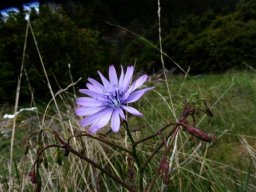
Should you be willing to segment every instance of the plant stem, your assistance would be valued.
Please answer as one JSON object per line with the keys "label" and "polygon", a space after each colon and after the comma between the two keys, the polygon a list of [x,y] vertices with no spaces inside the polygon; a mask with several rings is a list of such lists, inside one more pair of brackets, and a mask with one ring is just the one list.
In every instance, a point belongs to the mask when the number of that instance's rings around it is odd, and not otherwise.
{"label": "plant stem", "polygon": [[[79,152],[72,148],[69,144],[65,143],[62,143],[62,145],[54,144],[49,145],[45,147],[38,152],[38,156],[36,161],[35,161],[33,166],[32,168],[33,170],[36,165],[38,166],[39,160],[39,158],[46,149],[53,148],[61,148],[79,157],[79,158],[84,160],[96,168],[100,170],[100,171],[108,176],[116,182],[123,186],[124,187],[130,192],[135,192],[135,190],[133,189],[127,184],[121,180],[117,177],[113,175],[107,171],[95,162]],[[59,138],[61,139],[60,136]]]}
{"label": "plant stem", "polygon": [[139,187],[139,191],[142,192],[143,192],[143,181],[144,171],[141,167],[141,164],[138,156],[136,147],[137,145],[133,138],[129,128],[128,123],[127,121],[124,121],[125,126],[124,126],[127,132],[128,136],[131,141],[132,145],[132,155],[134,159],[136,164],[137,164],[138,170]]}
{"label": "plant stem", "polygon": [[82,133],[80,134],[74,135],[68,138],[68,142],[66,143],[69,143],[71,138],[75,137],[79,137],[86,136],[94,139],[104,143],[110,146],[114,147],[118,149],[126,152],[130,154],[131,154],[133,153],[129,150],[120,146],[110,142],[102,138],[94,136],[90,134],[86,133]]}
{"label": "plant stem", "polygon": [[40,154],[46,149],[52,147],[57,147],[62,148],[69,152],[74,154],[80,158],[86,161],[96,168],[100,170],[100,171],[108,176],[118,183],[124,187],[130,192],[134,192],[135,190],[131,188],[128,184],[125,183],[117,177],[113,175],[107,171],[95,162],[86,156],[82,154],[74,149],[60,137],[56,131],[52,131],[52,132],[55,136],[55,137],[62,145],[63,146],[57,145],[53,145],[48,147],[48,146],[41,150]]}
{"label": "plant stem", "polygon": [[152,180],[151,183],[150,182],[146,188],[146,192],[150,192],[152,189],[154,184],[160,173],[161,169],[161,163],[163,162],[164,158],[166,158],[167,155],[171,149],[171,148],[176,136],[177,136],[178,130],[179,130],[179,126],[177,125],[172,132],[171,136],[172,134],[172,136],[171,140],[169,144],[166,148],[164,152],[164,154],[162,158],[161,162],[157,170],[155,175]]}
{"label": "plant stem", "polygon": [[176,125],[176,123],[170,123],[166,125],[162,128],[156,133],[153,134],[147,137],[135,142],[135,145],[137,145],[143,142],[153,138],[160,135],[161,131],[162,132],[167,128],[172,125]]}
{"label": "plant stem", "polygon": [[[157,146],[155,150],[154,150],[150,156],[144,163],[142,166],[142,170],[146,170],[145,169],[147,165],[151,160],[157,153],[161,148],[164,144],[165,142],[164,141],[160,143],[159,146]],[[166,138],[168,139],[174,132],[177,128],[177,126],[175,126],[167,136]]]}
{"label": "plant stem", "polygon": [[135,192],[135,190],[131,188],[128,184],[125,183],[117,177],[113,175],[107,171],[99,165],[92,160],[87,157],[84,155],[83,155],[79,152],[75,150],[68,145],[64,147],[62,147],[66,150],[67,150],[71,153],[75,154],[77,156],[81,159],[85,160],[86,161],[105,174],[124,187],[129,191],[131,192]]}

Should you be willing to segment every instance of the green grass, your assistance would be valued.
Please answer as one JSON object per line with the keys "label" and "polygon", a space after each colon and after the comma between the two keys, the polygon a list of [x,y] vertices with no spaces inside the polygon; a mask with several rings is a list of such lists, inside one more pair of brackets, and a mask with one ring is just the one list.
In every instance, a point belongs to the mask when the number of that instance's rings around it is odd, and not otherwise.
{"label": "green grass", "polygon": [[[170,122],[175,122],[175,117],[179,118],[185,99],[196,93],[205,100],[212,109],[214,116],[210,118],[202,115],[197,117],[198,127],[203,130],[216,136],[216,141],[208,144],[190,136],[184,132],[180,132],[177,141],[177,148],[169,183],[165,190],[170,191],[256,191],[256,183],[255,173],[256,165],[256,130],[255,126],[256,120],[256,74],[248,72],[237,72],[233,71],[225,74],[213,75],[204,75],[188,77],[171,75],[167,78],[170,89],[169,95],[164,81],[152,80],[147,86],[155,86],[154,90],[147,94],[138,102],[134,104],[144,114],[144,118],[129,117],[130,129],[140,130],[133,133],[135,139],[144,138]],[[74,106],[72,95],[64,92],[58,98],[61,118],[52,103],[48,110],[40,104],[39,112],[25,112],[19,115],[17,121],[14,149],[14,160],[17,168],[13,167],[14,189],[21,191],[34,191],[34,186],[28,178],[28,173],[36,157],[37,142],[39,129],[45,129],[42,141],[44,145],[56,143],[55,139],[47,130],[53,129],[58,131],[62,137],[67,138],[72,135],[72,131],[79,130],[78,118],[73,114]],[[40,166],[42,182],[42,191],[98,191],[127,191],[98,170],[71,154],[67,157],[63,157],[63,152],[58,153],[56,149],[48,149],[44,156],[44,161],[48,161],[48,168],[43,162]],[[100,142],[87,138],[80,140],[74,137],[71,141],[72,146],[83,152],[111,172],[130,184],[135,178],[131,174],[137,168],[129,164],[129,156]],[[0,191],[8,191],[8,162],[10,154],[10,138],[5,138],[1,134],[0,139]],[[139,145],[141,159],[148,157],[161,138],[157,137],[151,141]],[[160,151],[147,168],[145,172],[145,184],[153,177],[160,160],[162,151]],[[106,134],[107,138],[121,146],[129,146],[129,141],[125,136],[124,128],[118,134]],[[162,180],[159,176],[152,191],[159,191],[163,186]],[[26,141],[32,130],[35,134],[29,141],[29,152],[24,155]],[[1,127],[1,131],[12,127],[11,120],[5,127]],[[60,153],[62,162],[61,166],[55,161]],[[1,118],[7,109],[2,109]]]}

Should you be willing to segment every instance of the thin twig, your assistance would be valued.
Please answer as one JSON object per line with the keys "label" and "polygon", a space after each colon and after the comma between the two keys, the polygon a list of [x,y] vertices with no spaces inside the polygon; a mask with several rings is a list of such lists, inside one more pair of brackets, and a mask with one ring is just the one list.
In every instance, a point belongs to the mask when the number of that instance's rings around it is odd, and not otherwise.
{"label": "thin twig", "polygon": [[161,9],[160,0],[158,0],[158,12],[157,10],[158,16],[158,21],[159,29],[158,27],[159,33],[159,44],[160,56],[163,72],[165,80],[165,82],[167,90],[171,104],[172,109],[172,113],[175,119],[177,120],[176,115],[176,114],[173,102],[171,93],[168,82],[166,73],[165,69],[165,65],[163,55],[162,41],[161,32]]}
{"label": "thin twig", "polygon": [[[33,39],[35,45],[42,67],[47,83],[47,85],[48,87],[53,100],[59,117],[60,119],[61,120],[62,120],[62,117],[60,112],[59,107],[57,103],[56,99],[54,95],[54,92],[53,92],[51,84],[49,79],[48,76],[43,60],[40,52],[36,38],[32,27],[30,22],[28,21],[29,26]],[[63,125],[62,121],[61,121],[60,121],[62,125]]]}
{"label": "thin twig", "polygon": [[[149,162],[150,162],[153,157],[154,157],[164,144],[164,141],[162,141],[159,145],[159,147],[158,145],[152,153],[151,153],[150,157],[146,160],[142,166],[143,171],[144,170]],[[178,127],[174,127],[167,136],[166,138],[169,138],[174,132],[177,128]]]}
{"label": "thin twig", "polygon": [[143,183],[144,171],[141,167],[140,159],[139,158],[137,153],[136,144],[133,138],[129,128],[128,123],[127,121],[123,121],[125,125],[124,128],[125,126],[126,131],[128,136],[131,141],[132,145],[132,155],[134,159],[134,160],[136,163],[138,168],[138,172],[139,186],[139,191],[142,192],[143,192]]}
{"label": "thin twig", "polygon": [[[27,24],[25,36],[25,40],[23,50],[21,66],[17,84],[16,93],[15,102],[14,111],[13,115],[14,114],[17,112],[18,108],[20,92],[21,83],[23,72],[24,64],[25,60],[25,56],[27,44],[28,32],[29,26],[29,22],[27,22]],[[14,116],[13,120],[12,133],[11,140],[10,153],[9,170],[9,192],[13,190],[13,184],[12,171],[13,155],[14,141],[15,137],[16,121],[16,116]]]}
{"label": "thin twig", "polygon": [[176,125],[176,123],[170,123],[166,125],[158,131],[156,131],[158,132],[154,134],[140,140],[135,142],[135,145],[137,145],[148,140],[153,138],[159,135],[160,135],[161,131],[162,132],[167,128],[172,125]]}
{"label": "thin twig", "polygon": [[118,183],[124,187],[129,191],[131,192],[135,192],[135,190],[130,187],[127,183],[125,183],[117,177],[108,172],[103,168],[95,162],[79,152],[72,148],[71,146],[64,142],[64,143],[61,142],[63,142],[63,138],[62,140],[59,136],[57,136],[59,134],[56,134],[58,141],[59,140],[62,144],[63,145],[53,144],[49,145],[45,147],[38,152],[38,156],[36,162],[35,160],[32,170],[39,161],[40,157],[45,150],[51,148],[61,148],[79,157],[79,158],[84,160],[90,164],[94,167],[98,169],[103,173],[105,174]]}
{"label": "thin twig", "polygon": [[97,137],[87,133],[84,133],[75,135],[69,137],[67,142],[69,143],[71,138],[78,137],[80,137],[84,136],[89,137],[104,143],[111,146],[126,152],[130,154],[132,154],[132,152],[127,149],[115,144],[103,139],[99,137]]}
{"label": "thin twig", "polygon": [[[173,132],[174,134],[165,150],[164,154],[160,162],[160,164],[155,174],[155,175],[152,180],[148,185],[145,191],[149,192],[151,191],[154,184],[157,178],[159,177],[161,169],[161,165],[164,159],[165,158],[166,158],[171,149],[171,147],[173,143],[176,139],[177,134],[179,130],[179,126],[177,126],[174,128],[174,132]],[[163,144],[165,143],[163,140]]]}

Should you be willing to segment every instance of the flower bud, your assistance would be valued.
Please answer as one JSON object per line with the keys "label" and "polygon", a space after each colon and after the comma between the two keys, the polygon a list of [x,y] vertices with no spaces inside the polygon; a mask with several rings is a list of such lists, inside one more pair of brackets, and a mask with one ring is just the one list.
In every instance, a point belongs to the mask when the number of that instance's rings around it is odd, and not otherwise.
{"label": "flower bud", "polygon": [[[188,121],[187,118],[183,118],[185,119],[181,119],[180,123],[186,125],[188,125]],[[182,126],[184,129],[185,131],[186,127],[186,126]]]}
{"label": "flower bud", "polygon": [[162,175],[163,183],[167,185],[168,185],[169,181],[169,163],[166,156],[165,156],[161,162],[160,167],[160,168]]}
{"label": "flower bud", "polygon": [[36,178],[35,169],[33,169],[29,172],[28,176],[29,176],[32,183],[35,184],[36,184]]}
{"label": "flower bud", "polygon": [[212,141],[212,137],[207,134],[207,133],[197,128],[193,127],[188,127],[186,130],[192,135],[203,141],[209,142]]}

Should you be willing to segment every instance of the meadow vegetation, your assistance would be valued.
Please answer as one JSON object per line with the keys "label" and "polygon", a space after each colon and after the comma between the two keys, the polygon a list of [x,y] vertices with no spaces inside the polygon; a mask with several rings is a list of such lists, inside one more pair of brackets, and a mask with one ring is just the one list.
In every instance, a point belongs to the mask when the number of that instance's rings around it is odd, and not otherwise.
{"label": "meadow vegetation", "polygon": [[[76,5],[67,3],[54,12],[46,6],[40,7],[40,14],[31,11],[31,21],[25,21],[23,17],[25,13],[11,15],[8,21],[1,20],[0,28],[10,30],[8,35],[4,29],[2,34],[7,39],[1,39],[0,53],[1,78],[8,79],[0,89],[7,104],[1,104],[0,115],[0,191],[47,191],[128,191],[137,191],[139,176],[137,174],[139,167],[132,152],[134,145],[123,125],[118,133],[112,133],[108,125],[95,135],[86,134],[87,128],[81,130],[79,122],[81,118],[75,115],[75,99],[79,96],[78,88],[83,87],[88,77],[94,77],[97,69],[105,73],[112,58],[117,67],[124,60],[124,66],[134,64],[137,77],[146,71],[150,73],[146,86],[155,88],[132,105],[144,114],[141,118],[128,115],[129,128],[135,142],[155,133],[155,136],[137,145],[137,156],[141,162],[147,160],[162,141],[162,147],[145,167],[141,181],[148,191],[224,191],[246,192],[256,191],[256,134],[255,130],[256,100],[256,70],[254,64],[254,46],[253,41],[255,34],[254,25],[256,16],[254,1],[242,0],[236,5],[228,6],[229,10],[224,9],[216,13],[217,6],[203,13],[204,17],[189,13],[171,24],[163,18],[162,23],[175,28],[161,31],[160,17],[144,35],[139,35],[119,25],[109,24],[109,27],[115,27],[119,30],[105,36],[98,31],[105,33],[100,22],[95,27],[93,23],[99,19],[88,16],[93,13],[108,12],[108,8],[99,1],[92,10],[84,15],[85,8],[75,14]],[[193,107],[203,109],[205,114],[195,110],[188,120],[197,123],[193,126],[205,132],[210,139],[206,142],[188,133],[184,126],[166,141],[167,136],[177,124],[180,117],[184,116],[184,106],[191,103]],[[4,118],[4,114],[10,114],[25,107],[36,107],[36,111],[23,111],[14,118]],[[170,149],[165,162],[162,161],[169,145]],[[19,74],[18,83],[9,78]],[[134,20],[129,26],[139,26]],[[10,103],[15,95],[16,91],[16,103]],[[68,146],[57,147],[67,141]],[[82,22],[80,13],[87,18]],[[166,130],[158,130],[169,124]],[[28,26],[24,37],[24,26]],[[234,43],[238,43],[240,47],[236,49]],[[107,17],[113,19],[116,13]],[[150,180],[155,180],[151,187]],[[144,27],[151,25],[146,22]],[[75,9],[66,9],[71,6]],[[172,53],[174,58],[167,54]],[[71,18],[70,14],[77,17]],[[124,40],[124,36],[130,36]],[[80,76],[85,77],[81,81]]]}
{"label": "meadow vegetation", "polygon": [[[170,183],[165,190],[172,191],[254,191],[256,187],[256,179],[254,174],[256,166],[255,139],[255,109],[256,83],[255,72],[232,72],[223,74],[192,76],[187,77],[174,75],[168,75],[168,81],[176,116],[180,115],[185,99],[195,94],[206,100],[213,113],[213,117],[198,116],[198,127],[203,130],[216,136],[216,140],[210,143],[206,143],[181,132],[178,137],[176,154],[173,163],[173,169],[170,175]],[[14,147],[14,167],[12,175],[14,179],[14,189],[22,191],[33,191],[34,187],[28,174],[35,160],[38,146],[38,137],[40,130],[44,130],[41,141],[44,145],[57,143],[50,131],[51,129],[56,130],[62,137],[67,138],[80,129],[79,120],[74,114],[74,94],[71,89],[67,92],[63,92],[59,95],[57,100],[61,116],[57,115],[56,107],[51,102],[48,107],[43,104],[32,101],[32,105],[38,107],[38,112],[24,112],[17,117],[17,123]],[[75,189],[79,191],[87,190],[92,191],[126,191],[122,187],[90,165],[72,154],[64,156],[65,152],[57,149],[48,149],[43,156],[40,173],[43,191],[71,191]],[[143,97],[135,106],[145,114],[143,118],[129,117],[130,129],[139,130],[133,133],[136,139],[143,138],[168,123],[175,122],[175,118],[170,109],[170,99],[163,80],[158,76],[152,76],[148,85],[154,85],[156,89]],[[77,150],[83,150],[86,155],[92,158],[101,165],[114,173],[120,178],[131,184],[129,166],[129,157],[99,141],[86,137],[82,141],[77,138],[70,139]],[[8,189],[8,167],[10,151],[10,136],[1,134],[1,174],[0,181],[3,192]],[[102,134],[111,141],[120,145],[125,146],[129,144],[129,140],[125,136],[124,127],[118,134],[108,133],[108,126]],[[151,178],[162,156],[158,154],[151,162],[145,174],[145,180]],[[143,144],[140,149],[141,155],[146,157],[151,151],[159,140],[159,138]],[[12,121],[1,118],[1,124],[5,123],[1,131],[11,129]],[[164,186],[159,177],[152,191],[157,191]],[[8,111],[8,107],[3,107],[1,111],[1,117]]]}

